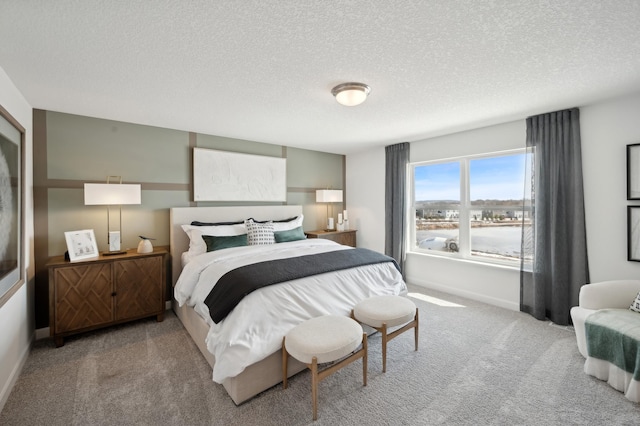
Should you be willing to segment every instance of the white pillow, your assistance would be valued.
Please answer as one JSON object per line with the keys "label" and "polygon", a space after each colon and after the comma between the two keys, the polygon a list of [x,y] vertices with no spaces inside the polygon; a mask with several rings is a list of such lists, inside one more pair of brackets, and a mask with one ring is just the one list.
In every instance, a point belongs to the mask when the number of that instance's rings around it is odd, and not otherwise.
{"label": "white pillow", "polygon": [[292,220],[288,222],[273,222],[274,231],[285,231],[294,229],[302,226],[304,217],[302,213],[299,216]]}
{"label": "white pillow", "polygon": [[207,252],[206,244],[202,238],[202,235],[221,236],[234,236],[247,233],[247,229],[243,223],[242,224],[207,226],[182,225],[182,228],[189,237],[190,241],[189,248],[189,254],[193,256]]}
{"label": "white pillow", "polygon": [[271,221],[264,223],[256,223],[251,219],[247,219],[245,222],[247,233],[248,245],[266,245],[275,244],[274,229],[274,225]]}

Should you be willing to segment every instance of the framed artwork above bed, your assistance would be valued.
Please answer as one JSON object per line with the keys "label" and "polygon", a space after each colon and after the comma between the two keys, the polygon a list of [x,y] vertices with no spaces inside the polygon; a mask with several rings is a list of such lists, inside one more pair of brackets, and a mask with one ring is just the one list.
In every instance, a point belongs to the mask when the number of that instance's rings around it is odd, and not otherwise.
{"label": "framed artwork above bed", "polygon": [[238,153],[199,148],[194,148],[193,157],[193,163],[194,201],[231,201],[276,202],[286,201],[286,159],[282,158]]}

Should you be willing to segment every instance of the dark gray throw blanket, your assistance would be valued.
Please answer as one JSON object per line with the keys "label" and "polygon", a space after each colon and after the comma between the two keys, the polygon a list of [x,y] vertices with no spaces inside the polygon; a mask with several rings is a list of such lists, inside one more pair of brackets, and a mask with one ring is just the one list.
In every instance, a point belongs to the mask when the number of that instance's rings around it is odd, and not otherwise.
{"label": "dark gray throw blanket", "polygon": [[255,290],[266,286],[319,274],[379,263],[392,262],[396,269],[400,270],[398,265],[394,259],[374,251],[362,248],[354,248],[310,255],[261,262],[240,267],[228,272],[221,277],[206,298],[205,303],[209,309],[212,320],[217,323],[224,319],[244,297]]}

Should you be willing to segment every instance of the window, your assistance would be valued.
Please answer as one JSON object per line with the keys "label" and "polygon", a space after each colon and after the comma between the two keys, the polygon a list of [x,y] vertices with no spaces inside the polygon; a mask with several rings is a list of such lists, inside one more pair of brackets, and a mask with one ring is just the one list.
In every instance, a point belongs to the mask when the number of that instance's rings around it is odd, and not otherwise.
{"label": "window", "polygon": [[411,251],[421,252],[515,265],[520,262],[522,226],[530,226],[530,209],[524,206],[523,199],[530,200],[530,195],[525,194],[525,184],[526,162],[530,157],[524,150],[520,151],[422,163],[412,165],[413,186],[412,215],[414,223],[410,247]]}

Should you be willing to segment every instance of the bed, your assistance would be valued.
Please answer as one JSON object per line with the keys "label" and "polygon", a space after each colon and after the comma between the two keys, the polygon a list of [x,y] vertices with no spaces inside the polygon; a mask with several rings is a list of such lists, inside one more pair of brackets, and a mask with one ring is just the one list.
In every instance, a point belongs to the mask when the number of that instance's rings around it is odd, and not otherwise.
{"label": "bed", "polygon": [[[324,259],[348,257],[360,251],[323,239],[281,238],[301,232],[302,206],[248,206],[171,208],[170,213],[170,234],[173,294],[173,309],[212,368],[212,380],[222,384],[235,404],[240,404],[282,381],[281,341],[287,330],[308,318],[325,314],[348,315],[351,307],[361,300],[374,295],[405,294],[407,290],[401,275],[393,263],[386,261],[345,268],[339,271],[298,278],[261,288],[249,293],[233,308],[224,310],[216,316],[217,303],[208,300],[214,291],[214,282],[233,274],[219,272],[222,267],[235,271],[260,265],[264,262],[284,262],[283,258],[310,259],[312,254]],[[245,226],[242,222],[251,217],[257,224],[273,221],[280,238],[278,243],[267,245],[234,245],[216,250],[211,238],[205,239],[211,251],[193,256],[192,242],[201,239],[187,235],[191,222],[224,223],[224,229]],[[292,359],[288,367],[288,376],[294,375],[306,366]],[[214,242],[236,240],[237,235],[216,238]],[[255,233],[249,232],[248,238],[255,237]],[[215,287],[222,288],[221,280]],[[295,231],[288,228],[297,226]]]}

